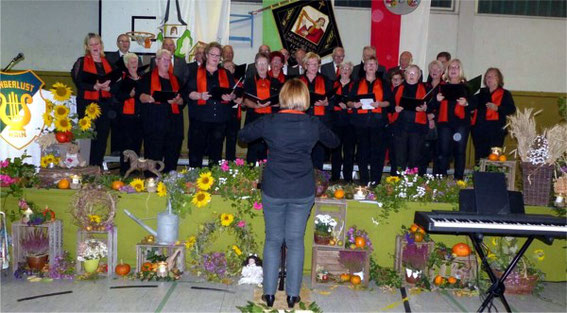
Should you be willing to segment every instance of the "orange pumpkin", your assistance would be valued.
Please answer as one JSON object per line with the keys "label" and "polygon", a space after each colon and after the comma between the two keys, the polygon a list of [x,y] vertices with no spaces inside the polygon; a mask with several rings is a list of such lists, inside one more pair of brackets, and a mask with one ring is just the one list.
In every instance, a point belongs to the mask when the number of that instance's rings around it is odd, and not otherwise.
{"label": "orange pumpkin", "polygon": [[418,232],[417,232],[415,233],[414,234],[414,238],[415,242],[422,242],[424,239],[424,235],[422,233]]}
{"label": "orange pumpkin", "polygon": [[64,178],[60,180],[57,185],[59,189],[69,189],[70,187],[70,183],[68,179]]}
{"label": "orange pumpkin", "polygon": [[489,160],[494,161],[498,161],[499,157],[497,154],[491,153],[488,157]]}
{"label": "orange pumpkin", "polygon": [[152,263],[150,262],[146,262],[142,264],[141,271],[143,272],[147,272],[152,270]]}
{"label": "orange pumpkin", "polygon": [[457,281],[457,279],[455,277],[451,276],[448,278],[448,283],[452,285],[456,283]]}
{"label": "orange pumpkin", "polygon": [[120,276],[124,276],[128,275],[131,269],[131,268],[129,264],[124,264],[122,260],[123,259],[121,259],[119,264],[115,267],[115,273]]}
{"label": "orange pumpkin", "polygon": [[498,160],[502,162],[507,161],[507,157],[504,155],[500,155],[498,158]]}
{"label": "orange pumpkin", "polygon": [[344,273],[340,275],[340,279],[342,282],[346,282],[350,281],[351,277],[351,275],[346,273]]}
{"label": "orange pumpkin", "polygon": [[117,190],[117,191],[122,187],[125,185],[124,182],[117,180],[118,181],[113,181],[111,187],[113,190]]}
{"label": "orange pumpkin", "polygon": [[465,257],[471,254],[471,248],[465,243],[456,243],[452,248],[452,253],[457,256],[461,257]]}
{"label": "orange pumpkin", "polygon": [[445,279],[445,278],[440,275],[437,275],[434,279],[434,284],[438,286],[442,285],[444,283]]}
{"label": "orange pumpkin", "polygon": [[352,275],[350,279],[351,284],[354,285],[359,285],[361,282],[361,280],[360,276],[356,275]]}
{"label": "orange pumpkin", "polygon": [[366,244],[365,239],[364,237],[358,236],[359,237],[355,237],[355,246],[358,248],[364,248]]}
{"label": "orange pumpkin", "polygon": [[410,228],[410,232],[416,232],[418,230],[419,226],[416,224],[412,224]]}
{"label": "orange pumpkin", "polygon": [[344,190],[340,189],[337,189],[334,193],[334,197],[337,199],[343,199],[345,195],[345,194]]}

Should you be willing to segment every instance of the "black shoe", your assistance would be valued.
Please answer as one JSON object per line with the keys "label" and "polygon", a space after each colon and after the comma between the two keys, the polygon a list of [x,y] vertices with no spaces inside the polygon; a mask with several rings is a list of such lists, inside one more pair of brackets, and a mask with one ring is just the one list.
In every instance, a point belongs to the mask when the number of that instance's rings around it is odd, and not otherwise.
{"label": "black shoe", "polygon": [[[272,307],[275,300],[275,296],[273,295],[269,295],[265,294],[263,295],[262,296],[262,301],[263,299],[266,303],[268,307]],[[288,302],[289,304],[289,301]]]}
{"label": "black shoe", "polygon": [[299,303],[301,300],[302,299],[298,296],[287,296],[288,309],[289,308],[293,308],[295,304],[295,303]]}

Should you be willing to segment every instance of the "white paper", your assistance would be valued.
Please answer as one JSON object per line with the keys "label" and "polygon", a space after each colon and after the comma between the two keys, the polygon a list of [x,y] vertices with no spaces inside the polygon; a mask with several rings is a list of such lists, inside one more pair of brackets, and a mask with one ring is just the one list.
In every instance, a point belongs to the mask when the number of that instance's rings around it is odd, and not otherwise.
{"label": "white paper", "polygon": [[362,104],[362,105],[361,109],[366,110],[370,110],[375,109],[375,107],[371,105],[375,102],[374,101],[372,98],[367,98],[365,99],[360,99],[360,101]]}

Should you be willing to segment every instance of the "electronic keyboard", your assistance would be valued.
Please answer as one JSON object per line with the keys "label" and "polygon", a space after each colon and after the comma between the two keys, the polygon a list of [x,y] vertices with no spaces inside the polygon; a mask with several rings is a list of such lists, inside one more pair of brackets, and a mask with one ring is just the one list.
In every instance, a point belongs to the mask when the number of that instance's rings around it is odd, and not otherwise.
{"label": "electronic keyboard", "polygon": [[567,220],[563,218],[546,215],[522,214],[483,215],[463,212],[441,211],[434,211],[430,212],[416,212],[414,221],[428,232],[437,233],[469,234],[474,233],[490,234],[510,236],[526,236],[567,237]]}

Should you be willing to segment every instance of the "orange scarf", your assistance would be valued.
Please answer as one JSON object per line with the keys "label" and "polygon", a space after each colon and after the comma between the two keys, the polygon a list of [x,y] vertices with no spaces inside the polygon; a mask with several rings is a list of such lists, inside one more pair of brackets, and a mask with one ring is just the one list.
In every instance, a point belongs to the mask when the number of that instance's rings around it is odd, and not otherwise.
{"label": "orange scarf", "polygon": [[[255,75],[256,93],[257,97],[261,100],[269,99],[270,95],[270,90],[271,82],[270,77],[264,78],[265,79],[260,78],[258,79]],[[269,107],[258,108],[254,109],[255,113],[262,114],[268,114],[272,113],[272,109],[271,106],[267,106]]]}
{"label": "orange scarf", "polygon": [[[315,78],[315,84],[314,93],[321,95],[325,95],[326,93],[325,86],[325,82],[323,77],[319,75],[318,74]],[[325,114],[325,106],[314,106],[314,115],[317,116],[324,116]],[[309,82],[307,76],[303,75],[299,78],[308,86],[309,86]]]}
{"label": "orange scarf", "polygon": [[284,82],[285,84],[285,76],[281,70],[280,71],[279,75],[276,77],[273,76],[273,74],[272,70],[269,70],[268,72],[268,76],[271,77],[276,78],[279,82],[283,84]]}
{"label": "orange scarf", "polygon": [[[197,92],[202,93],[207,92],[207,82],[206,67],[204,64],[198,68],[197,73]],[[223,88],[229,88],[229,83],[227,74],[225,68],[219,68],[218,71],[219,86]],[[200,98],[197,102],[198,105],[205,105],[206,101]]]}
{"label": "orange scarf", "polygon": [[[86,90],[84,92],[84,98],[87,100],[99,100],[99,97],[102,96],[102,98],[110,98],[111,96],[110,92],[101,90],[97,91],[93,90],[94,91]],[[83,71],[96,75],[98,75],[94,60],[91,55],[86,55],[83,60]],[[105,74],[111,73],[112,69],[106,58],[101,56],[101,60]]]}
{"label": "orange scarf", "polygon": [[[415,120],[414,118],[415,123],[426,125],[427,121],[426,112],[417,112],[416,110],[415,115]],[[426,89],[422,83],[418,83],[418,85],[415,97],[417,99],[423,99],[426,94]],[[403,84],[399,86],[395,96],[396,106],[399,106],[403,94],[404,88]],[[395,112],[395,113],[389,115],[390,124],[397,120],[399,113]]]}
{"label": "orange scarf", "polygon": [[[376,101],[383,101],[383,92],[382,85],[381,81],[377,78],[376,78],[373,85],[373,89],[372,92],[374,93]],[[367,82],[365,78],[364,78],[360,80],[357,92],[357,95],[361,95],[368,94],[368,86]],[[373,109],[370,111],[373,113],[382,113],[382,109],[383,108],[380,107]],[[367,114],[369,110],[357,109],[357,113],[360,114]]]}
{"label": "orange scarf", "polygon": [[[162,91],[162,89],[159,74],[156,66],[153,70],[152,72],[151,81],[151,95],[153,96],[154,92],[158,91]],[[172,71],[171,67],[168,72],[173,93],[174,92],[178,92],[179,90],[179,84],[176,77],[175,76]],[[173,115],[174,114],[180,114],[179,107],[178,109],[178,104],[174,103],[171,103],[171,107]]]}
{"label": "orange scarf", "polygon": [[[491,95],[491,102],[495,104],[498,108],[499,107],[501,106],[502,98],[503,100],[504,90],[501,88],[497,88]],[[488,121],[498,121],[499,119],[499,111],[497,111],[491,110],[487,108],[485,114],[485,120]],[[478,110],[475,110],[471,120],[471,125],[475,125],[477,120]]]}

